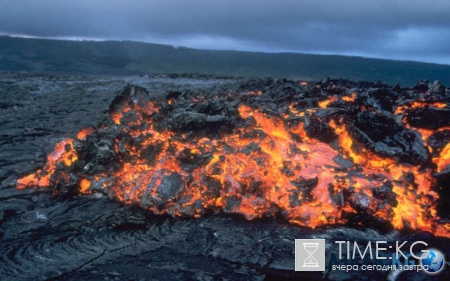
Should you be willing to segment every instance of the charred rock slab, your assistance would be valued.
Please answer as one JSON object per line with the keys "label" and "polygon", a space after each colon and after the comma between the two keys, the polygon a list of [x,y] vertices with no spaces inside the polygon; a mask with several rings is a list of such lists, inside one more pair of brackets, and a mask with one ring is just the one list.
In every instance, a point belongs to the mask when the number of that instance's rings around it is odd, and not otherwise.
{"label": "charred rock slab", "polygon": [[413,109],[407,111],[407,120],[410,125],[414,127],[427,129],[436,130],[443,127],[450,127],[450,110],[448,109],[421,108]]}

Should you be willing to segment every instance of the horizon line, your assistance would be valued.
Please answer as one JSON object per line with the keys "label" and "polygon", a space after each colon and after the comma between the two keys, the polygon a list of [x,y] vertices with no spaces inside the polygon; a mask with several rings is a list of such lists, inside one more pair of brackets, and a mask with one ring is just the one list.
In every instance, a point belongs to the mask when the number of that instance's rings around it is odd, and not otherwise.
{"label": "horizon line", "polygon": [[0,32],[0,36],[23,39],[38,39],[42,40],[65,41],[88,42],[129,42],[147,44],[154,44],[168,46],[172,47],[176,49],[180,48],[184,48],[202,51],[220,51],[237,52],[248,53],[271,54],[294,54],[307,55],[330,56],[339,56],[359,58],[368,59],[389,61],[406,62],[431,64],[446,66],[450,66],[450,63],[441,63],[429,61],[422,61],[411,59],[388,58],[381,56],[372,56],[364,54],[350,53],[313,52],[287,51],[266,51],[248,50],[226,49],[212,49],[188,46],[176,45],[165,42],[156,42],[142,41],[127,39],[92,37],[64,36],[39,36],[23,34]]}

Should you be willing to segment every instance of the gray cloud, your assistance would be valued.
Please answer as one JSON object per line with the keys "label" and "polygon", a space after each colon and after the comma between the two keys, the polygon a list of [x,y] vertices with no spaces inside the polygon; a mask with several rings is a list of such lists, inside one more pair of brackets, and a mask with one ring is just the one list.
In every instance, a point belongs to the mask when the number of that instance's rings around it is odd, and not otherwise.
{"label": "gray cloud", "polygon": [[284,51],[315,53],[360,55],[385,58],[418,60],[450,64],[450,1],[400,0],[359,1],[353,0],[315,0],[260,1],[254,0],[247,1],[227,0],[218,1],[182,0],[130,0],[126,1],[112,0],[107,1],[93,0],[64,1],[59,0],[0,0],[0,32],[8,34],[18,34],[42,37],[51,37],[131,40],[164,43],[182,46],[213,49],[228,49],[275,52]]}

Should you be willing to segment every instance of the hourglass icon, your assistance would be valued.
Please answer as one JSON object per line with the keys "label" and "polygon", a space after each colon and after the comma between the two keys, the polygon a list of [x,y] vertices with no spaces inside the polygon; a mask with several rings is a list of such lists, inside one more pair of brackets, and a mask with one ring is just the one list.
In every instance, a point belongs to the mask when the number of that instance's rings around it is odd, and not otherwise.
{"label": "hourglass icon", "polygon": [[319,267],[318,261],[314,258],[313,253],[317,251],[319,243],[302,243],[303,245],[304,250],[308,253],[308,257],[304,260],[303,265],[303,267]]}

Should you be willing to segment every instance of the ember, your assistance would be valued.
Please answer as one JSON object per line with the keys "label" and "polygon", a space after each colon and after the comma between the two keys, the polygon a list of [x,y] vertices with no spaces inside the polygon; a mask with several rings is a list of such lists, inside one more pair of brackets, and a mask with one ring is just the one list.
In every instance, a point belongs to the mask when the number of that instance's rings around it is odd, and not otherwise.
{"label": "ember", "polygon": [[450,133],[448,118],[450,95],[440,92],[424,93],[416,89],[357,89],[331,82],[311,84],[269,80],[260,82],[234,93],[207,93],[200,91],[170,92],[164,97],[151,100],[145,88],[128,85],[111,104],[108,117],[96,129],[88,128],[79,132],[76,139],[67,139],[57,144],[42,170],[18,180],[17,187],[53,187],[56,193],[78,192],[85,193],[101,192],[128,204],[137,204],[155,213],[176,216],[200,217],[206,213],[240,214],[249,220],[257,218],[277,217],[299,225],[313,227],[332,224],[373,225],[429,231],[439,236],[450,237],[450,226],[440,220],[437,211],[439,200],[438,186],[443,184],[438,178],[450,168],[450,145],[447,137]]}

